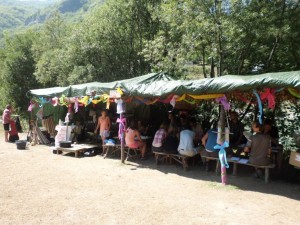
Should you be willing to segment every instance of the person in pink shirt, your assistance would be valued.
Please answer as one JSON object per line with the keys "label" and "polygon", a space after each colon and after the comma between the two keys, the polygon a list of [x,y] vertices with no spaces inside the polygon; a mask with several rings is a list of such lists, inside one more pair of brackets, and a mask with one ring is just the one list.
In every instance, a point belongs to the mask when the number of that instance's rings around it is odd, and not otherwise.
{"label": "person in pink shirt", "polygon": [[137,123],[133,121],[132,121],[125,134],[125,141],[126,145],[130,148],[134,148],[135,149],[139,148],[141,152],[141,156],[143,160],[145,158],[146,148],[146,143],[143,142],[141,138],[140,132],[138,130]]}
{"label": "person in pink shirt", "polygon": [[98,119],[97,125],[95,131],[96,134],[97,132],[97,131],[100,127],[100,134],[102,141],[103,146],[104,144],[104,142],[107,137],[109,137],[109,131],[111,126],[111,122],[109,117],[107,115],[106,109],[101,112],[101,116]]}
{"label": "person in pink shirt", "polygon": [[4,111],[3,112],[2,117],[2,121],[4,128],[5,134],[4,132],[5,138],[5,142],[6,142],[10,141],[8,140],[8,136],[10,128],[10,123],[12,122],[11,117],[12,108],[11,105],[7,105]]}

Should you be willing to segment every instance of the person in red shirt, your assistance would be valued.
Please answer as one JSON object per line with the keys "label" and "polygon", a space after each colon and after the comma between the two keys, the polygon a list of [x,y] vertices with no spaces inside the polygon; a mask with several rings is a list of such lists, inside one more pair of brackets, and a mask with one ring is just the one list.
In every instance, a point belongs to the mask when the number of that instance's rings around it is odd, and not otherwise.
{"label": "person in red shirt", "polygon": [[19,140],[18,132],[17,130],[16,123],[13,119],[10,123],[9,139],[9,142],[13,142],[13,143],[18,140]]}
{"label": "person in red shirt", "polygon": [[12,106],[11,105],[7,105],[4,111],[3,112],[2,117],[2,121],[4,128],[5,134],[4,132],[5,138],[5,142],[8,142],[9,141],[8,136],[10,128],[10,124],[12,120],[11,119]]}

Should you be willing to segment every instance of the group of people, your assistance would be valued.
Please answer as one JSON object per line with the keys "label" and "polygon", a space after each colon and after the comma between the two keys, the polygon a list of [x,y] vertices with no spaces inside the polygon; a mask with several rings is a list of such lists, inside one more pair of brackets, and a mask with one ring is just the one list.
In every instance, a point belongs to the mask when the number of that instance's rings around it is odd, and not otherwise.
{"label": "group of people", "polygon": [[152,144],[152,151],[159,152],[164,152],[172,154],[177,153],[187,156],[193,156],[199,153],[201,139],[203,135],[203,131],[200,125],[198,125],[195,118],[188,118],[185,114],[179,115],[179,122],[177,122],[173,113],[169,113],[169,124],[165,123],[162,124],[157,132],[155,133]]}
{"label": "group of people", "polygon": [[[161,124],[159,128],[155,133],[152,144],[152,151],[159,152],[165,152],[171,154],[176,154],[178,153],[187,156],[193,156],[200,153],[201,154],[218,157],[218,150],[214,149],[214,146],[217,145],[217,129],[210,129],[204,134],[200,125],[196,122],[195,118],[189,118],[184,114],[180,115],[178,120],[173,113],[169,113],[168,117],[169,121]],[[249,153],[249,162],[258,165],[265,165],[270,163],[271,146],[278,145],[278,132],[272,125],[271,121],[266,119],[263,124],[259,124],[257,121],[253,122],[251,127],[253,134],[249,137],[246,138],[244,134],[244,126],[240,121],[237,113],[233,111],[230,115],[229,125],[230,129],[229,141],[230,145],[230,149],[236,148],[244,145],[243,153]],[[142,139],[142,135],[146,128],[138,121],[131,121],[125,132],[125,142],[128,147],[136,149],[140,149],[142,159],[144,159],[146,154],[146,143]],[[103,143],[105,143],[105,139],[109,136],[109,132],[111,127],[111,121],[104,109],[99,117],[95,132],[100,129],[99,133],[102,139]],[[233,151],[228,151],[229,155]]]}
{"label": "group of people", "polygon": [[[230,124],[230,137],[229,135],[230,145],[227,150],[228,154],[234,154],[232,150],[235,149],[237,150],[238,154],[237,156],[242,155],[245,153],[249,155],[249,163],[256,165],[267,165],[271,163],[270,156],[271,158],[272,147],[280,147],[279,142],[279,137],[277,128],[272,125],[272,121],[270,119],[266,119],[261,125],[258,121],[254,121],[251,125],[252,134],[248,136],[249,135],[244,135],[244,125],[239,121],[237,112],[231,112],[229,126]],[[217,129],[211,129],[206,133],[202,139],[202,143],[206,150],[200,153],[207,156],[218,157],[218,151],[213,146],[217,145]],[[241,149],[243,150],[239,151],[236,149]],[[279,157],[277,161],[281,160]]]}
{"label": "group of people", "polygon": [[[170,123],[167,130],[167,124],[162,124],[160,128],[156,133],[152,145],[152,150],[156,152],[162,151],[168,153],[178,153],[187,156],[193,156],[199,153],[202,155],[216,157],[218,156],[218,149],[214,149],[217,144],[218,133],[217,129],[209,129],[204,135],[200,125],[199,127],[193,118],[188,120],[184,117],[180,119],[181,123],[179,128],[174,123],[173,116],[169,115]],[[266,119],[262,125],[258,121],[254,121],[251,126],[252,131],[252,135],[246,138],[244,134],[244,126],[240,121],[237,113],[233,111],[234,112],[230,112],[230,119],[229,124],[230,128],[229,132],[229,141],[230,145],[228,149],[227,148],[228,155],[232,154],[232,148],[240,148],[243,146],[242,152],[249,154],[249,162],[256,165],[266,165],[270,164],[271,146],[279,146],[279,141],[278,130],[272,124],[272,120]]]}

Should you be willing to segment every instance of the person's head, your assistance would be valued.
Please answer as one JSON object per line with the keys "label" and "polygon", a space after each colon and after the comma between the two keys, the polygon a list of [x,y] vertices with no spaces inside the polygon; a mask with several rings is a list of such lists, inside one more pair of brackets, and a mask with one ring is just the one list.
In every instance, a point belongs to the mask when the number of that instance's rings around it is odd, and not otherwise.
{"label": "person's head", "polygon": [[189,122],[190,126],[194,127],[195,126],[197,125],[197,122],[195,118],[193,117],[191,118],[190,118]]}
{"label": "person's head", "polygon": [[161,129],[167,130],[167,124],[166,123],[162,123],[160,126],[160,130]]}
{"label": "person's head", "polygon": [[173,112],[169,112],[168,115],[168,119],[172,121],[172,119],[173,121],[175,117],[173,113]]}
{"label": "person's head", "polygon": [[137,123],[138,127],[143,127],[143,124],[141,120],[140,119]]}
{"label": "person's head", "polygon": [[252,124],[252,130],[255,132],[262,132],[263,128],[263,127],[258,121],[254,121]]}
{"label": "person's head", "polygon": [[182,126],[182,130],[191,130],[191,126],[189,124],[185,124]]}
{"label": "person's head", "polygon": [[267,133],[271,131],[272,127],[272,121],[270,119],[266,119],[264,122],[264,132]]}
{"label": "person's head", "polygon": [[233,111],[231,112],[230,113],[230,120],[233,122],[237,122],[238,120],[238,116],[237,112]]}
{"label": "person's head", "polygon": [[137,122],[134,120],[133,119],[130,123],[129,127],[133,130],[137,130],[138,128]]}
{"label": "person's head", "polygon": [[107,111],[106,110],[102,110],[101,113],[102,116],[107,116]]}
{"label": "person's head", "polygon": [[6,104],[6,109],[11,110],[12,108],[12,107],[9,103],[7,106]]}

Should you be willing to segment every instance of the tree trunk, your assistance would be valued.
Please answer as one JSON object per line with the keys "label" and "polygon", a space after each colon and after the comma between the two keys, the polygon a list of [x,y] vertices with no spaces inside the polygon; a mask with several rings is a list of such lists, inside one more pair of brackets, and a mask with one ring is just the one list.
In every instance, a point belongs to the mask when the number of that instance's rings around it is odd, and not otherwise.
{"label": "tree trunk", "polygon": [[204,77],[207,78],[206,70],[205,66],[206,64],[205,61],[206,63],[205,56],[206,58],[205,51],[205,45],[203,45],[202,48],[202,68]]}

